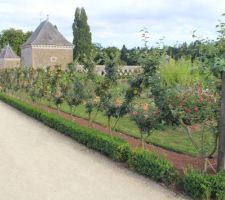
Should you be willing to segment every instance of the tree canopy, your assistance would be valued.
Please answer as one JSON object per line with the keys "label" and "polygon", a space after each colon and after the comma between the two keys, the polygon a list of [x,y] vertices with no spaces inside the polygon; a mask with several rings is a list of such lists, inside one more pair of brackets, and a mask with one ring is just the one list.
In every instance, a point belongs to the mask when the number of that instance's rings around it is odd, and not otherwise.
{"label": "tree canopy", "polygon": [[90,28],[87,21],[88,19],[84,8],[76,8],[74,22],[72,27],[73,31],[73,36],[74,36],[73,40],[74,48],[73,53],[74,59],[76,59],[81,63],[83,63],[84,59],[89,56],[90,56],[92,49],[92,36],[90,30]]}
{"label": "tree canopy", "polygon": [[3,30],[0,34],[0,46],[2,49],[5,45],[9,44],[15,52],[16,54],[20,56],[21,55],[21,51],[20,47],[28,38],[32,33],[31,31],[25,32],[19,29],[10,28],[10,29]]}

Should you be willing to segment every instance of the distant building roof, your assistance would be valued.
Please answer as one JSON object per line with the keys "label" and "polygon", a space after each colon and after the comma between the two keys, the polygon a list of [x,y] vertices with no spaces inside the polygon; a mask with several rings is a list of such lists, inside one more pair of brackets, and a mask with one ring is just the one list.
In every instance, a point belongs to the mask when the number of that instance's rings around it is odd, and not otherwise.
{"label": "distant building roof", "polygon": [[57,27],[52,24],[47,20],[46,20],[42,22],[41,23],[34,32],[22,46],[33,45],[48,45],[65,46],[73,46],[70,42],[66,40],[62,34],[58,31]]}
{"label": "distant building roof", "polygon": [[11,45],[8,45],[4,47],[0,52],[0,59],[11,58],[19,58],[16,54],[15,52],[14,54],[14,52],[10,46]]}

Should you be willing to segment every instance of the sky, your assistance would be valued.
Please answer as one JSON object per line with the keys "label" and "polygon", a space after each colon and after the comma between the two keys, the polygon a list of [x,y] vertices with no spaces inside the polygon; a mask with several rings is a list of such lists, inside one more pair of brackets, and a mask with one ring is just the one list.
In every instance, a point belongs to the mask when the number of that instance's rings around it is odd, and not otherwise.
{"label": "sky", "polygon": [[73,41],[72,26],[76,7],[84,7],[88,17],[88,23],[91,29],[93,42],[101,44],[103,47],[114,46],[121,48],[124,43],[129,48],[131,48],[144,45],[140,31],[144,26],[149,32],[149,46],[155,46],[158,41],[163,38],[164,45],[176,45],[185,42],[189,42],[193,41],[192,32],[197,29],[196,34],[200,37],[212,39],[216,39],[217,33],[215,27],[219,19],[222,19],[221,15],[225,12],[225,0],[63,0],[0,0],[0,31],[10,28],[22,29],[24,31],[34,31],[41,21],[45,20],[49,14],[49,21],[56,25],[61,33],[71,42]]}

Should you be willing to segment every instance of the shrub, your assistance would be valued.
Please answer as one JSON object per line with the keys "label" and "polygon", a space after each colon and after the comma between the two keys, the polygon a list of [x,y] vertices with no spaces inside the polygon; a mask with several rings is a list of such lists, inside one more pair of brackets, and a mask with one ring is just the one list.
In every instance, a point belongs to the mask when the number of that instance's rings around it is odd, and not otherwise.
{"label": "shrub", "polygon": [[158,155],[154,153],[143,150],[135,150],[130,153],[130,156],[128,162],[130,168],[135,171],[152,179],[156,181],[161,182],[168,184],[174,183],[177,177],[177,174],[171,164],[165,159],[161,156]]}
{"label": "shrub", "polygon": [[197,200],[204,199],[209,199],[211,192],[209,176],[203,173],[199,172],[195,170],[187,170],[184,175],[183,180],[182,182],[185,193],[192,197],[192,198]]}
{"label": "shrub", "polygon": [[34,107],[11,97],[6,96],[0,93],[0,99],[9,104],[28,115],[31,116],[47,125],[48,126],[69,136],[81,143],[93,149],[98,151],[103,154],[110,157],[114,160],[124,162],[128,161],[128,156],[130,152],[130,147],[128,143],[118,138],[112,136],[106,135],[96,130],[87,127],[83,127],[70,121],[65,119],[62,117],[52,113],[48,113],[40,109]]}
{"label": "shrub", "polygon": [[191,169],[186,171],[183,177],[182,183],[185,193],[189,195],[194,199],[199,200],[206,200],[210,199],[221,200],[225,200],[225,172],[220,172],[217,174],[213,176],[196,170]]}
{"label": "shrub", "polygon": [[214,176],[210,176],[210,181],[212,189],[212,193],[211,195],[212,199],[223,200],[225,200],[225,171],[222,171],[218,173]]}

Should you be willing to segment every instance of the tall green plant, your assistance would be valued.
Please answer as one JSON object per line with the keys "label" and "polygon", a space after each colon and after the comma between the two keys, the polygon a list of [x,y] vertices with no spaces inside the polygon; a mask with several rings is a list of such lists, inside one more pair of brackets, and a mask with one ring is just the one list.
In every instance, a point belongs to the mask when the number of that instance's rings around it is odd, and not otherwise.
{"label": "tall green plant", "polygon": [[88,57],[90,56],[92,48],[92,38],[90,30],[90,28],[87,21],[88,19],[84,8],[76,8],[74,21],[72,26],[73,32],[73,42],[74,46],[73,55],[74,59],[76,59],[83,64],[85,56]]}
{"label": "tall green plant", "polygon": [[70,107],[71,111],[70,110],[71,116],[73,114],[76,107],[77,106],[80,104],[81,104],[85,97],[84,85],[81,80],[77,77],[75,76],[69,84],[67,92],[65,95],[66,102],[67,102]]}

